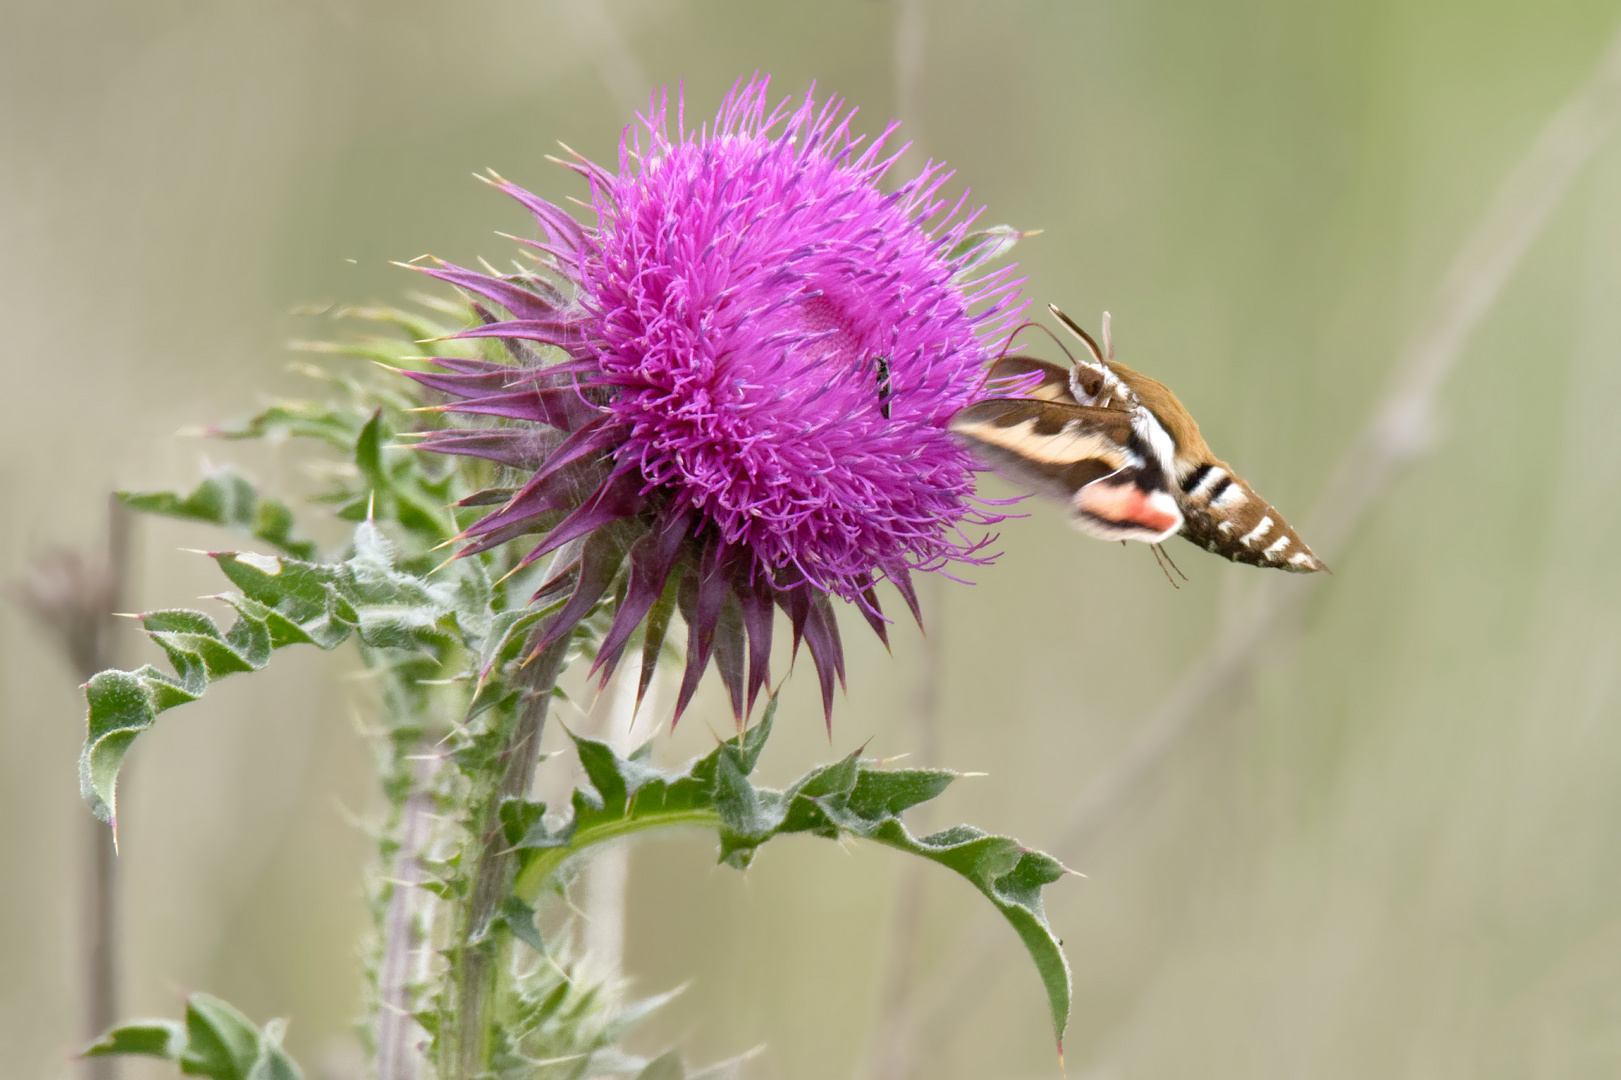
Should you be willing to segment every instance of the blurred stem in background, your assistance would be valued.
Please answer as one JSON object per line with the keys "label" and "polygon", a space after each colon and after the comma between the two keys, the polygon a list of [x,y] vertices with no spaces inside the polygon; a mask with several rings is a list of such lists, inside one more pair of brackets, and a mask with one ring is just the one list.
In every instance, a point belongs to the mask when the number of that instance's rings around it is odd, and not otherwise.
{"label": "blurred stem in background", "polygon": [[[13,597],[49,631],[77,679],[84,684],[97,672],[117,665],[115,612],[121,610],[129,596],[131,514],[115,496],[109,496],[104,557],[99,560],[69,548],[51,549],[35,561],[28,575],[12,585]],[[112,832],[92,816],[83,821],[85,856],[81,900],[84,923],[84,1033],[93,1040],[118,1020],[119,945],[116,851]],[[86,1058],[84,1075],[91,1080],[116,1080],[118,1069],[116,1058]]]}
{"label": "blurred stem in background", "polygon": [[[1455,255],[1436,293],[1398,355],[1389,390],[1341,457],[1302,532],[1310,536],[1332,566],[1399,475],[1423,456],[1433,442],[1435,401],[1470,338],[1580,171],[1609,140],[1621,118],[1621,33],[1616,32],[1594,71],[1550,118],[1503,180]],[[1122,812],[1213,703],[1260,662],[1278,629],[1299,616],[1318,581],[1261,582],[1246,614],[1211,643],[1145,721],[1125,751],[1081,789],[1051,850],[1069,865],[1078,865],[1121,819]],[[992,986],[1002,958],[990,925],[976,920],[947,954],[959,958],[953,971],[942,976],[914,1014],[910,1029],[924,1033],[923,1045],[938,1045],[950,1036],[946,1025],[966,1012],[972,999]]]}
{"label": "blurred stem in background", "polygon": [[394,885],[382,926],[382,956],[378,964],[377,1076],[398,1080],[414,1080],[422,1074],[422,1056],[419,1047],[426,1035],[412,1013],[413,985],[426,983],[432,946],[422,930],[432,898],[421,886],[428,879],[422,864],[434,834],[436,780],[444,761],[444,753],[437,749],[419,754],[413,772],[412,788],[403,805],[397,835],[399,846],[390,864]]}

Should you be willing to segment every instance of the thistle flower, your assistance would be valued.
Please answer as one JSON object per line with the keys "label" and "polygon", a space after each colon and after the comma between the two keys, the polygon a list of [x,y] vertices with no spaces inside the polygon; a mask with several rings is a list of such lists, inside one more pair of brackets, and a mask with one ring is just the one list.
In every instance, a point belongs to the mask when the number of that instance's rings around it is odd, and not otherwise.
{"label": "thistle flower", "polygon": [[[504,427],[434,431],[420,445],[432,451],[483,456],[529,474],[517,491],[479,495],[469,503],[500,506],[465,531],[469,555],[529,534],[542,534],[524,562],[562,551],[538,597],[573,588],[541,633],[539,646],[559,640],[613,591],[617,606],[592,668],[606,682],[644,621],[642,693],[674,607],[688,626],[687,664],[674,715],[680,718],[712,656],[740,720],[767,683],[774,608],[782,608],[817,669],[830,723],[834,680],[843,681],[845,664],[830,597],[851,601],[888,645],[875,584],[892,582],[918,618],[912,572],[988,561],[982,528],[1002,518],[970,502],[975,463],[947,434],[948,419],[973,399],[991,339],[1022,311],[1010,267],[964,283],[975,258],[967,214],[938,196],[950,174],[933,162],[891,194],[877,186],[898,155],[884,150],[895,124],[863,148],[839,99],[768,108],[766,78],[735,85],[712,124],[688,130],[679,100],[673,136],[663,97],[622,138],[617,174],[581,158],[568,164],[590,182],[594,227],[492,173],[488,181],[524,204],[545,235],[532,254],[546,272],[497,275],[441,263],[418,268],[504,309],[503,318],[476,304],[482,323],[459,335],[503,340],[517,363],[443,358],[444,371],[408,375],[459,400],[443,408],[515,422]],[[537,344],[566,355],[547,363]]]}

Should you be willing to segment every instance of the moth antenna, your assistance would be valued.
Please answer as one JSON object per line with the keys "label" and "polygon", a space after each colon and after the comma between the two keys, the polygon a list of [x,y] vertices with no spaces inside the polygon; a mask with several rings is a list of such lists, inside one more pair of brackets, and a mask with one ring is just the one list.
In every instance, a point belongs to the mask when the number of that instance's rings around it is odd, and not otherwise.
{"label": "moth antenna", "polygon": [[1112,344],[1111,325],[1111,313],[1105,310],[1102,314],[1101,327],[1105,359],[1112,361],[1114,357],[1114,352]]}
{"label": "moth antenna", "polygon": [[1066,356],[1073,366],[1075,361],[1073,355],[1058,336],[1043,324],[1035,321],[1027,321],[1014,329],[1009,335],[997,356],[997,360],[1004,359],[1012,345],[1014,338],[1026,329],[1035,328],[1048,335]]}
{"label": "moth antenna", "polygon": [[1104,353],[1094,338],[1070,318],[1060,309],[1056,305],[1049,303],[1048,308],[1058,320],[1069,330],[1086,344],[1098,363],[1104,363]]}
{"label": "moth antenna", "polygon": [[1166,568],[1164,560],[1169,557],[1163,552],[1161,544],[1150,544],[1157,564],[1167,579],[1173,586],[1173,588],[1179,590],[1180,586],[1171,575],[1170,571]]}
{"label": "moth antenna", "polygon": [[1169,564],[1184,581],[1190,580],[1185,573],[1182,572],[1170,555],[1163,547],[1163,545],[1156,545],[1160,550]]}

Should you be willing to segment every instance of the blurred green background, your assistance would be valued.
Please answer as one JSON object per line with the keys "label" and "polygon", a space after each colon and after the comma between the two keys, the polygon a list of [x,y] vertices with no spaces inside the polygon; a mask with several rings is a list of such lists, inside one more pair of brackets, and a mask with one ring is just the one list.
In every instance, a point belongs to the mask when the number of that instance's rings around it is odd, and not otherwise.
{"label": "blurred green background", "polygon": [[[1587,79],[1621,20],[1615,0],[949,2],[720,3],[356,0],[9,3],[0,12],[0,302],[7,337],[0,569],[10,579],[49,544],[95,542],[110,486],[190,486],[202,457],[235,451],[173,434],[297,389],[282,342],[333,330],[287,312],[305,301],[393,301],[416,283],[387,259],[506,257],[523,214],[468,176],[486,166],[553,198],[583,192],[545,157],[559,141],[609,161],[631,109],[651,87],[684,80],[692,113],[707,114],[737,76],[769,70],[783,94],[816,86],[856,102],[869,131],[897,114],[999,220],[1046,231],[1016,251],[1036,308],[1052,299],[1089,324],[1111,309],[1120,358],[1174,386],[1217,451],[1300,526],[1372,408],[1461,242],[1551,114]],[[1077,975],[1066,1063],[1071,1077],[1589,1077],[1621,1074],[1621,575],[1612,551],[1621,505],[1621,149],[1608,145],[1579,173],[1458,359],[1427,456],[1386,490],[1322,582],[1276,581],[1312,595],[1117,813],[1049,903]],[[693,986],[645,1036],[709,1060],[766,1043],[752,1076],[1035,1078],[1058,1074],[1038,984],[1010,932],[977,922],[979,898],[942,871],[912,879],[898,854],[813,841],[772,845],[746,876],[713,867],[712,838],[652,840],[631,854],[625,968],[643,990]],[[296,653],[165,718],[134,752],[122,802],[126,1013],[175,1014],[182,990],[215,991],[255,1016],[291,1016],[291,1047],[315,1077],[349,1077],[365,840],[351,819],[375,806],[345,658]],[[950,792],[937,816],[1053,843],[1081,787],[1115,760],[1196,657],[1238,624],[1266,574],[1171,545],[1190,582],[1173,591],[1147,552],[1079,537],[1052,505],[1028,505],[975,585],[931,589],[931,638],[899,626],[893,658],[848,618],[851,679],[828,745],[809,678],[792,681],[765,774],[774,781],[861,744],[989,773]],[[0,629],[0,1072],[13,1077],[68,1077],[79,1030],[79,864],[87,835],[74,772],[83,710],[72,676],[22,613],[4,606]],[[145,523],[134,606],[171,606],[220,587],[203,561],[177,549],[228,544],[203,530]],[[916,927],[915,1000],[945,1005],[907,1020],[887,1010],[896,925]],[[709,689],[663,754],[698,752],[726,717]],[[296,461],[246,456],[259,478],[297,487]],[[1001,961],[958,976],[983,939]],[[157,658],[132,638],[126,664]]]}

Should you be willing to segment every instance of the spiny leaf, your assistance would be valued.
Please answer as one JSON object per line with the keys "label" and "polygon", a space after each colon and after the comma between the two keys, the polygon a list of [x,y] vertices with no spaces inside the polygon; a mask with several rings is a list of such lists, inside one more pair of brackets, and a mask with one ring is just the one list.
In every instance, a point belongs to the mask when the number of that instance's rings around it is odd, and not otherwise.
{"label": "spiny leaf", "polygon": [[117,1026],[101,1036],[99,1040],[84,1052],[84,1056],[91,1057],[126,1055],[154,1056],[178,1062],[186,1043],[185,1026],[179,1022],[158,1019],[135,1021]]}
{"label": "spiny leaf", "polygon": [[516,896],[507,896],[503,902],[501,910],[501,917],[509,931],[514,937],[528,945],[537,953],[545,955],[545,946],[535,923],[536,912],[532,907]]}
{"label": "spiny leaf", "polygon": [[1067,872],[1060,862],[1044,853],[1024,847],[1011,838],[986,834],[966,824],[921,838],[914,838],[897,818],[887,818],[862,835],[896,849],[916,854],[945,866],[967,878],[1004,916],[1019,936],[1035,964],[1047,995],[1055,1034],[1061,1045],[1068,1018],[1072,983],[1070,969],[1059,940],[1047,922],[1042,904],[1041,887],[1059,880]]}
{"label": "spiny leaf", "polygon": [[760,723],[674,773],[653,766],[646,746],[625,758],[606,743],[571,734],[590,786],[574,792],[571,819],[549,828],[536,812],[509,803],[502,807],[502,823],[511,841],[522,814],[526,828],[512,846],[522,852],[515,893],[532,899],[569,857],[599,842],[658,827],[701,825],[717,829],[720,860],[739,869],[747,868],[759,846],[778,836],[801,832],[833,839],[854,835],[930,860],[968,879],[1009,922],[1030,954],[1046,991],[1054,1028],[1060,1039],[1067,1021],[1071,992],[1070,972],[1059,942],[1046,920],[1040,890],[1066,874],[1060,862],[1008,838],[963,825],[922,837],[912,836],[900,818],[907,809],[940,795],[958,774],[934,769],[887,769],[855,752],[839,761],[816,767],[783,790],[755,785],[750,778],[772,728],[777,700],[772,698]]}
{"label": "spiny leaf", "polygon": [[300,559],[314,559],[317,547],[311,542],[292,538],[293,515],[283,502],[261,496],[249,481],[229,467],[220,467],[208,473],[191,492],[184,495],[173,492],[119,492],[119,500],[133,509],[183,520],[203,522],[232,529],[271,544],[284,553]]}
{"label": "spiny leaf", "polygon": [[281,401],[268,407],[246,420],[210,428],[206,434],[233,440],[243,439],[300,437],[317,439],[340,451],[351,450],[367,415],[356,409],[346,409],[305,401]]}
{"label": "spiny leaf", "polygon": [[160,1057],[178,1063],[183,1074],[223,1080],[303,1080],[300,1069],[281,1047],[285,1024],[274,1019],[260,1029],[230,1004],[208,994],[196,993],[187,998],[185,1023],[162,1020],[139,1021],[113,1028],[85,1052],[87,1056],[139,1055]]}
{"label": "spiny leaf", "polygon": [[224,1001],[207,994],[194,994],[188,998],[186,1012],[187,1045],[180,1058],[182,1070],[186,1074],[213,1077],[217,1080],[244,1080],[260,1054],[260,1032],[245,1015]]}
{"label": "spiny leaf", "polygon": [[224,597],[238,615],[229,631],[222,632],[212,618],[200,612],[181,610],[158,611],[141,616],[148,633],[166,653],[176,673],[169,675],[147,666],[135,671],[103,671],[87,683],[87,738],[81,758],[81,791],[89,805],[103,819],[115,824],[115,789],[118,770],[129,745],[162,711],[201,696],[208,683],[231,673],[263,669],[275,649],[302,642],[330,650],[355,634],[372,647],[432,651],[470,633],[457,625],[454,582],[431,584],[392,568],[389,544],[369,522],[356,531],[353,558],[341,563],[324,564],[241,553],[215,553],[215,561],[242,593]]}

